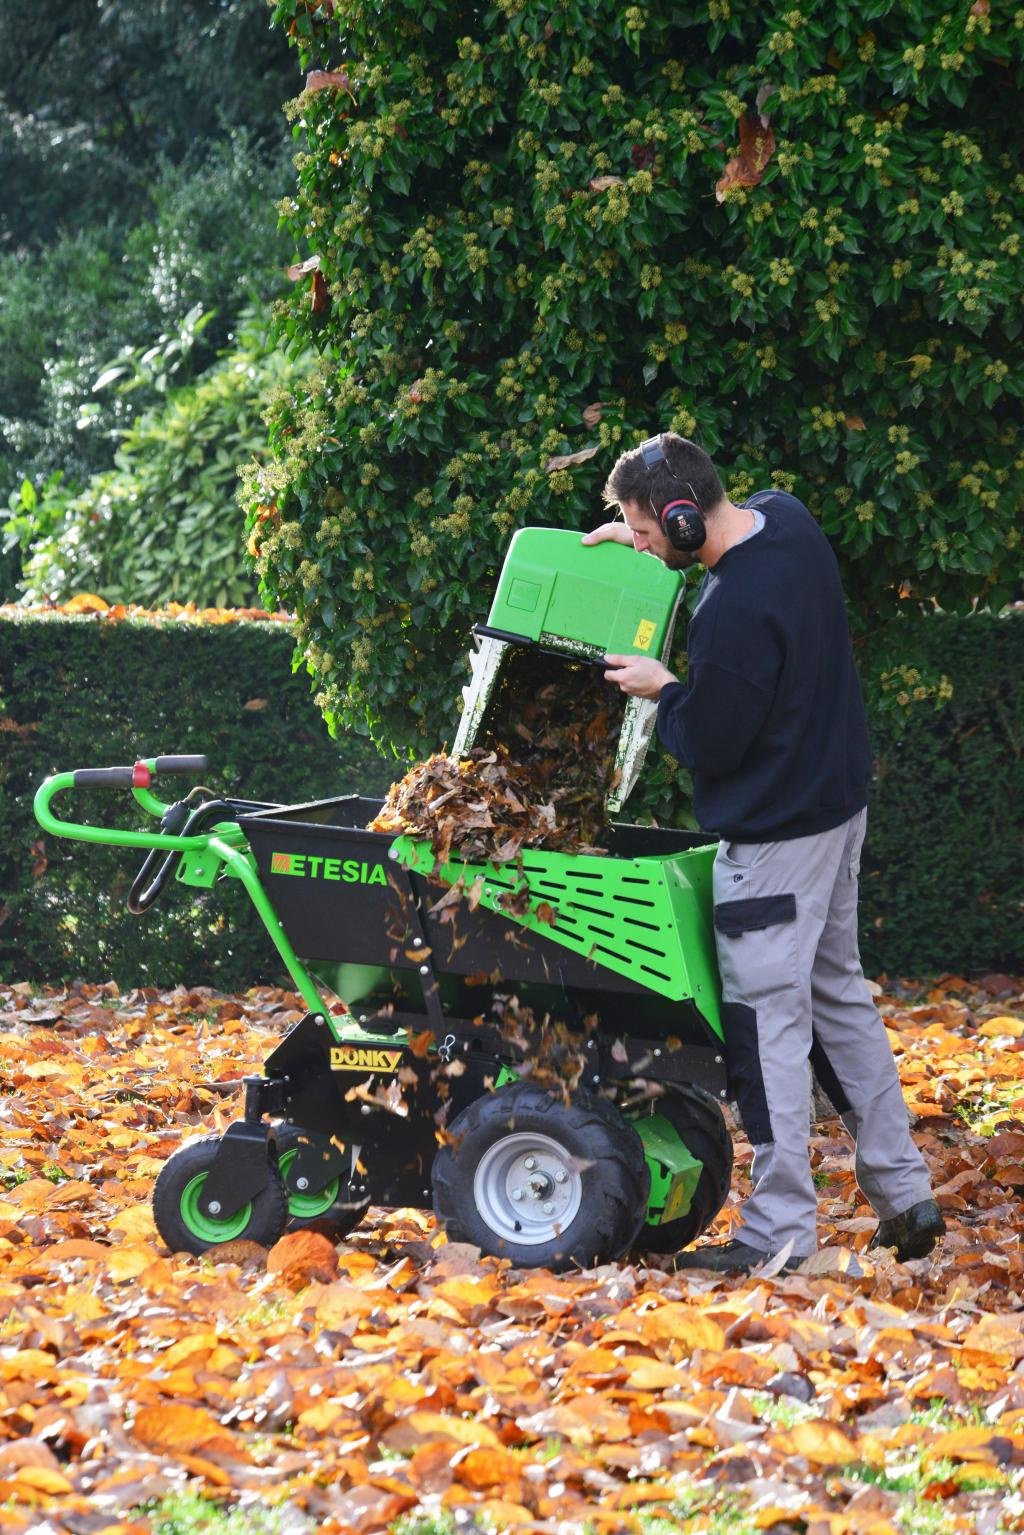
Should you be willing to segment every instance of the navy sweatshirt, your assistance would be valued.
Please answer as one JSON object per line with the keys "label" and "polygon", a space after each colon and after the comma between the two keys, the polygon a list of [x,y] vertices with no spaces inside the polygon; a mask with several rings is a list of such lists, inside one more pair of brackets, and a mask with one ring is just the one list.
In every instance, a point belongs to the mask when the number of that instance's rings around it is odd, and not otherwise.
{"label": "navy sweatshirt", "polygon": [[694,775],[694,810],[701,828],[724,839],[745,842],[785,840],[825,831],[842,823],[866,806],[871,762],[865,713],[855,668],[837,562],[828,541],[805,506],[789,493],[760,492],[745,504],[761,511],[766,522],[758,534],[730,548],[705,575],[688,628],[688,679],[662,688],[656,723],[663,746]]}

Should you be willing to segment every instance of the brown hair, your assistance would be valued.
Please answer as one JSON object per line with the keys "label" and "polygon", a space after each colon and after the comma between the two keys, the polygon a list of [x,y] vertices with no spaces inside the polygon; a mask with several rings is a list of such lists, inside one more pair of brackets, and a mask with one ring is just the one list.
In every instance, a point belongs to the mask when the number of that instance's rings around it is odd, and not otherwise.
{"label": "brown hair", "polygon": [[660,439],[665,458],[649,470],[645,464],[639,447],[623,453],[612,468],[603,491],[605,502],[610,506],[633,501],[646,513],[658,516],[668,503],[688,496],[691,491],[702,512],[707,515],[725,499],[725,492],[712,460],[699,446],[673,432],[665,432]]}

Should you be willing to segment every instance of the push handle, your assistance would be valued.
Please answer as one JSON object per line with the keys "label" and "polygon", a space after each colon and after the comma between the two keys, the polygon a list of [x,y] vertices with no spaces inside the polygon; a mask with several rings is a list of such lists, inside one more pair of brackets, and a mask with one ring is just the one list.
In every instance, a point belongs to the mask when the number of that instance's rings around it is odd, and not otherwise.
{"label": "push handle", "polygon": [[72,775],[74,788],[91,787],[118,788],[134,786],[135,767],[120,767],[76,769]]}
{"label": "push handle", "polygon": [[210,761],[206,755],[170,755],[155,758],[154,770],[155,774],[177,774],[184,775],[203,772],[207,770]]}
{"label": "push handle", "polygon": [[72,775],[74,787],[115,788],[147,788],[152,774],[191,774],[206,771],[209,759],[204,755],[170,755],[152,759],[152,771],[144,760],[130,766],[120,766],[104,768],[88,768],[75,770]]}

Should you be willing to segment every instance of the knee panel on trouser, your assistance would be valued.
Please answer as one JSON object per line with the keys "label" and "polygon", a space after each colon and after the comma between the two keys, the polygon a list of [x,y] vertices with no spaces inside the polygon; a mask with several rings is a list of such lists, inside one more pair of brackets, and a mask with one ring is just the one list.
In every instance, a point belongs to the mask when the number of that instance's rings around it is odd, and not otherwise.
{"label": "knee panel on trouser", "polygon": [[774,1141],[767,1100],[758,1029],[758,1001],[795,984],[797,971],[796,940],[796,902],[793,893],[720,902],[713,909],[723,993],[722,1020],[726,1043],[730,1090],[737,1104],[746,1133],[754,1146]]}

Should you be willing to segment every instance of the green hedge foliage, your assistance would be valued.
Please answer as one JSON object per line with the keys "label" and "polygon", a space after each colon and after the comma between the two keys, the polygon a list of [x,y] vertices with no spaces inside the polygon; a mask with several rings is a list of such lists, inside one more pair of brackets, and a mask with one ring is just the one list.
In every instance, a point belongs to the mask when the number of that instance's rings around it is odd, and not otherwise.
{"label": "green hedge foliage", "polygon": [[861,945],[868,973],[921,974],[991,969],[1019,971],[1024,965],[1024,792],[1024,609],[997,618],[979,614],[965,619],[943,616],[910,626],[900,645],[910,661],[888,674],[882,688],[867,696],[876,764],[861,882]]}
{"label": "green hedge foliage", "polygon": [[[276,956],[239,885],[229,879],[206,893],[173,884],[147,915],[133,919],[123,902],[142,855],[44,837],[30,813],[34,790],[48,773],[175,751],[208,753],[212,786],[248,798],[285,802],[354,791],[382,794],[402,769],[352,734],[331,742],[302,682],[287,671],[292,635],[284,626],[244,623],[216,626],[24,617],[0,622],[0,979],[114,978],[120,985],[206,983],[232,989],[278,973]],[[909,660],[868,698],[877,762],[862,880],[862,946],[868,972],[911,975],[1023,965],[1021,753],[1024,746],[1024,697],[1014,681],[1024,673],[1024,616],[978,617],[915,624],[901,641]],[[127,793],[91,790],[57,802],[103,824],[146,824]],[[645,784],[670,821],[686,787],[671,759],[651,757]],[[189,780],[166,780],[166,798],[185,791]]]}
{"label": "green hedge foliage", "polygon": [[[240,884],[228,879],[207,893],[171,883],[149,913],[137,918],[128,914],[124,900],[144,854],[45,837],[32,816],[32,797],[40,782],[52,772],[135,761],[137,756],[206,752],[211,762],[205,781],[226,794],[284,803],[357,791],[382,794],[396,774],[364,739],[330,740],[303,678],[289,670],[294,638],[288,625],[237,621],[209,627],[173,622],[24,617],[0,617],[0,972],[4,980],[114,979],[121,985],[213,984],[229,990],[280,973],[275,951]],[[98,824],[154,828],[126,791],[88,790],[61,796],[56,813]],[[159,780],[156,793],[169,800],[185,793],[196,779]]]}
{"label": "green hedge foliage", "polygon": [[307,261],[283,324],[292,341],[312,340],[322,352],[322,372],[275,415],[276,464],[251,474],[245,494],[265,595],[299,614],[301,639],[327,717],[421,749],[434,743],[439,700],[458,697],[466,616],[483,614],[509,534],[520,524],[591,526],[601,520],[600,489],[618,451],[667,426],[697,438],[717,459],[733,499],[770,483],[793,490],[811,506],[838,549],[856,618],[873,628],[909,600],[965,612],[977,599],[998,610],[1020,576],[1024,368],[1019,290],[1024,184],[1008,133],[1022,89],[1024,11],[926,0],[718,0],[624,6],[607,0],[497,0],[477,6],[438,0],[278,0],[274,13],[311,71],[294,109],[300,176],[283,221]]}

